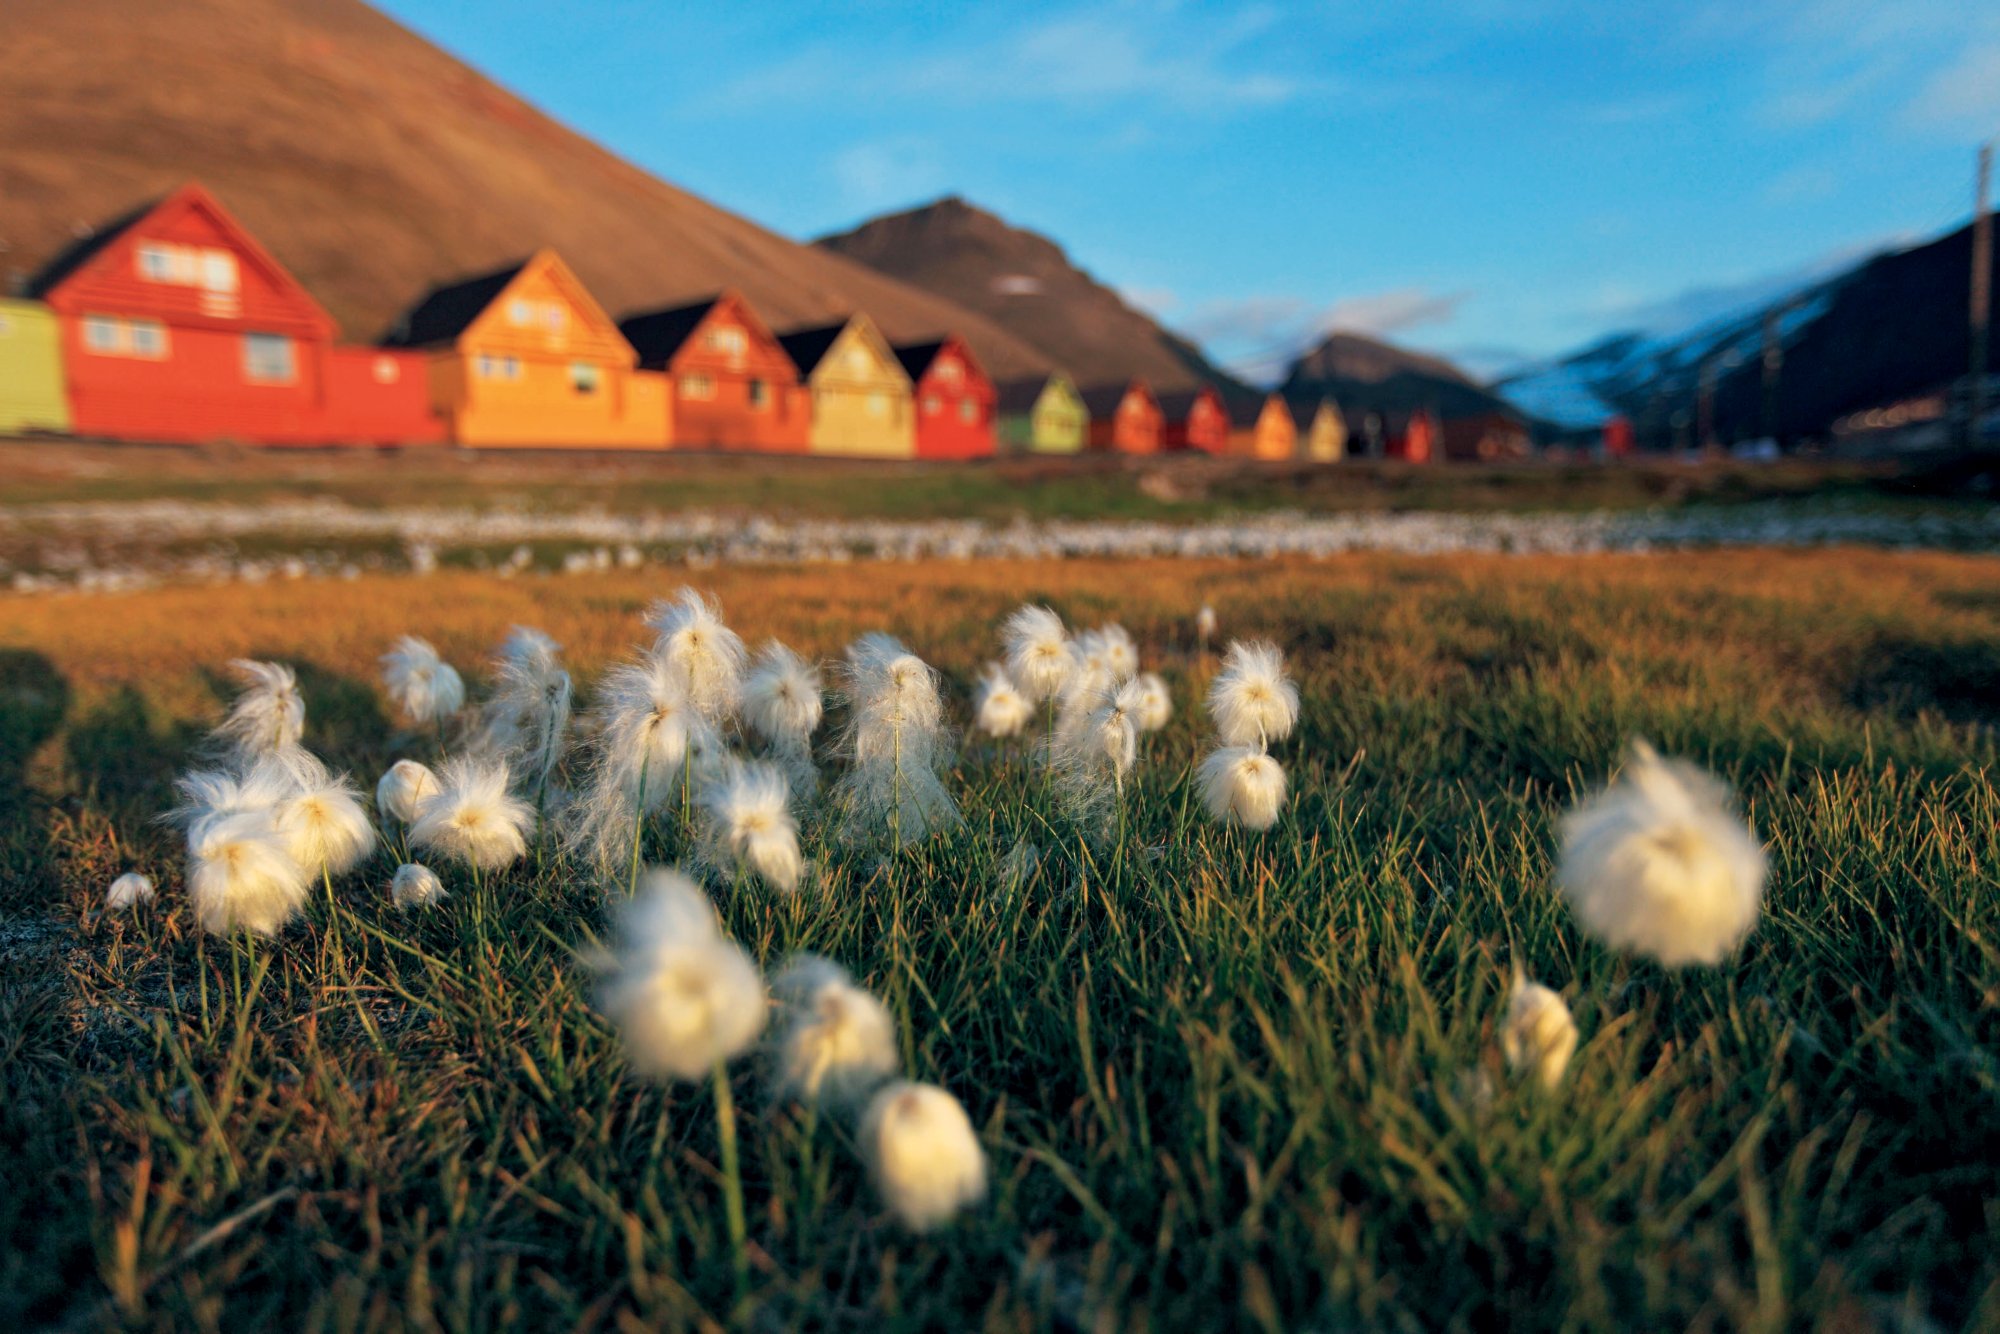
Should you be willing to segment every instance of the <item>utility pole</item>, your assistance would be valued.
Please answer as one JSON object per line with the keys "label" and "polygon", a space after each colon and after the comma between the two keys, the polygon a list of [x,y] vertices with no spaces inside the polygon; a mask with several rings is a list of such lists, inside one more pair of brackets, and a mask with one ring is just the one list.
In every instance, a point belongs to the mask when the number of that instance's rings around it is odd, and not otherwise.
{"label": "utility pole", "polygon": [[1990,141],[1979,148],[1977,159],[1976,183],[1971,242],[1971,263],[1969,305],[1969,332],[1970,338],[1968,412],[1965,441],[1966,447],[1976,447],[1980,441],[1986,402],[1985,388],[1988,363],[1992,253],[1991,217],[1988,204],[1993,145]]}

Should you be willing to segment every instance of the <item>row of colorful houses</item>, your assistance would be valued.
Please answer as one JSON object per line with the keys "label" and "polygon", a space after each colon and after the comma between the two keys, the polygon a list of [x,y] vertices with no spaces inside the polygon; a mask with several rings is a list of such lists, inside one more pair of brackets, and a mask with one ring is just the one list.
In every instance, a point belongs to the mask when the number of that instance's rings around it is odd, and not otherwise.
{"label": "row of colorful houses", "polygon": [[995,385],[958,335],[893,346],[865,313],[820,327],[774,332],[741,295],[727,290],[697,303],[612,318],[554,251],[424,293],[378,346],[344,344],[325,309],[209,192],[192,183],[81,240],[36,278],[25,299],[0,300],[0,433],[43,431],[156,442],[397,445],[448,442],[474,447],[695,448],[878,458],[975,458],[1001,451],[1056,454],[1198,451],[1273,459],[1338,460],[1346,451],[1347,425],[1330,401],[1297,415],[1277,394],[1232,407],[1211,387],[1156,395],[1144,382],[1080,387],[1060,373]]}

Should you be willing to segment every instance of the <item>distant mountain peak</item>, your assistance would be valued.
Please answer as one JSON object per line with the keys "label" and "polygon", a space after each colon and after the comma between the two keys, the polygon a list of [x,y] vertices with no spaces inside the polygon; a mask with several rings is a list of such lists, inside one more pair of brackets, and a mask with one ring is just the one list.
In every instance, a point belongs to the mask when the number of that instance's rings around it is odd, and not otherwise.
{"label": "distant mountain peak", "polygon": [[1178,389],[1209,381],[1234,396],[1251,392],[1184,338],[1167,329],[1073,261],[1060,244],[1045,235],[1014,224],[954,193],[925,204],[876,217],[848,230],[821,238],[814,244],[980,313],[1046,356],[1084,385],[1142,378],[1157,389]]}

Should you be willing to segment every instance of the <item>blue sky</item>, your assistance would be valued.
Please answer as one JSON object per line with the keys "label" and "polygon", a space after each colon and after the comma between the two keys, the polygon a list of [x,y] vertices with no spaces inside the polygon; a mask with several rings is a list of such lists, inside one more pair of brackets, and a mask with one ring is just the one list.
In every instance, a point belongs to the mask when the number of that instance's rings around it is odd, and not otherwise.
{"label": "blue sky", "polygon": [[1567,350],[1608,330],[1663,325],[1894,241],[1928,236],[1968,216],[1974,146],[2000,131],[2000,4],[1971,0],[1700,0],[1660,5],[1532,0],[1301,5],[1092,2],[967,7],[868,0],[828,7],[780,0],[686,5],[627,0],[382,0],[388,11],[560,118],[663,177],[801,239],[953,192],[1058,239],[1081,265],[1241,368],[1266,371],[1326,327],[1351,327],[1460,358],[1481,371]]}

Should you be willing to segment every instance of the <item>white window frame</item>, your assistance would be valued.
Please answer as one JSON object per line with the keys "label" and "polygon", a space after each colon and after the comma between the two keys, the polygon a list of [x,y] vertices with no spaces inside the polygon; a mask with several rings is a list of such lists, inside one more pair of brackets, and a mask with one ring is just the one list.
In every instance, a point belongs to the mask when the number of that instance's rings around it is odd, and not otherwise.
{"label": "white window frame", "polygon": [[[286,335],[251,330],[242,336],[242,369],[245,382],[262,385],[288,385],[298,382],[299,370],[296,340]],[[275,357],[282,353],[282,373],[265,373],[281,369]],[[262,356],[272,356],[270,363],[263,361],[258,349],[262,349]]]}

